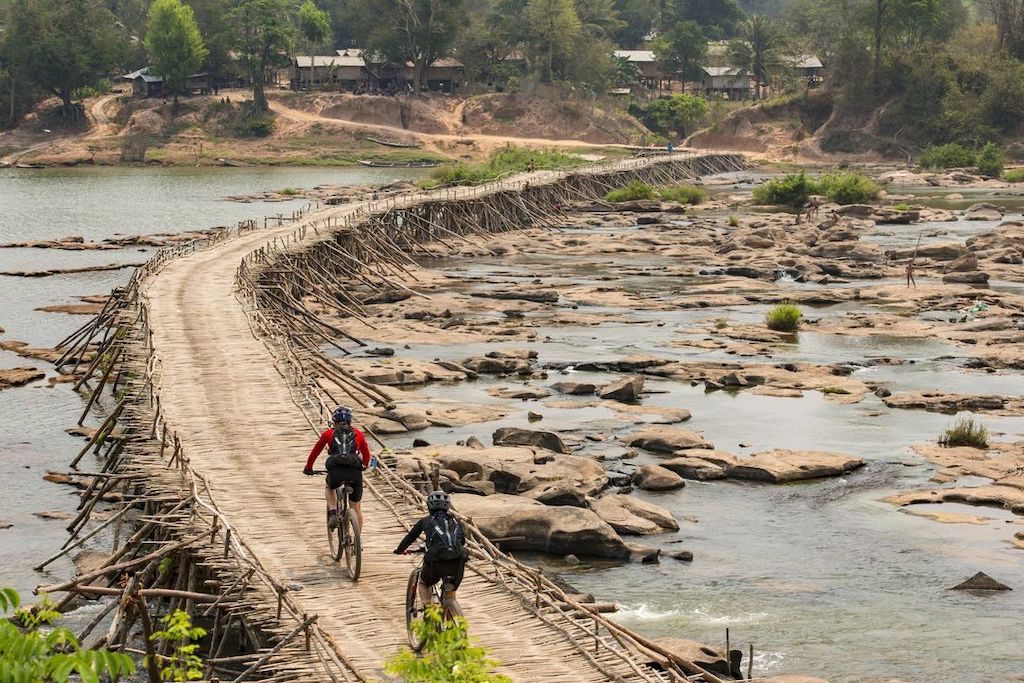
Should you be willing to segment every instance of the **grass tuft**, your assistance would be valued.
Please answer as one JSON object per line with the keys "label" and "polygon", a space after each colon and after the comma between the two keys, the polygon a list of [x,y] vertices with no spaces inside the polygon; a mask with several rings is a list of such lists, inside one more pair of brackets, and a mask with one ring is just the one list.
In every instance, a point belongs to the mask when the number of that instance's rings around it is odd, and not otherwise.
{"label": "grass tuft", "polygon": [[789,332],[795,332],[799,327],[802,314],[799,308],[794,304],[790,302],[785,302],[777,305],[766,313],[765,321],[768,328],[776,331]]}
{"label": "grass tuft", "polygon": [[634,180],[627,184],[626,186],[609,191],[605,196],[605,200],[609,202],[622,202],[638,200],[653,200],[656,198],[655,191],[650,185]]}
{"label": "grass tuft", "polygon": [[988,441],[989,433],[987,428],[980,423],[971,418],[958,420],[953,427],[946,429],[939,439],[939,445],[945,447],[967,446],[982,449],[988,448]]}
{"label": "grass tuft", "polygon": [[822,394],[831,395],[848,395],[852,392],[844,388],[840,387],[829,386],[831,387],[825,387],[820,390]]}
{"label": "grass tuft", "polygon": [[1003,174],[1003,180],[1010,183],[1017,183],[1024,182],[1024,168],[1018,168],[1007,171]]}
{"label": "grass tuft", "polygon": [[707,191],[699,187],[687,185],[678,185],[660,189],[658,193],[661,199],[668,201],[673,201],[685,204],[696,205],[701,203],[707,199],[708,195]]}
{"label": "grass tuft", "polygon": [[471,164],[459,163],[438,168],[433,172],[430,180],[422,182],[420,186],[428,189],[444,185],[472,185],[485,183],[518,173],[537,170],[548,170],[575,167],[586,163],[580,156],[552,150],[537,150],[520,148],[509,145],[494,153],[486,162],[479,164]]}

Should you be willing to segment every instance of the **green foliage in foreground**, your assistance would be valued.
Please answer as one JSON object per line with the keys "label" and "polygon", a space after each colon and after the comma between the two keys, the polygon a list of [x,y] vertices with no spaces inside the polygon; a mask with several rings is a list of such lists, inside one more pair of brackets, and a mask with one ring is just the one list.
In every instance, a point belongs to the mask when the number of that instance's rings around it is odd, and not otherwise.
{"label": "green foliage in foreground", "polygon": [[422,187],[430,188],[445,185],[468,185],[479,184],[499,179],[513,174],[538,170],[549,170],[574,167],[586,163],[578,156],[553,150],[537,150],[506,146],[492,155],[487,162],[480,164],[470,164],[460,163],[436,169],[431,175],[431,180],[421,183]]}
{"label": "green foliage in foreground", "polygon": [[205,636],[207,632],[203,628],[193,626],[189,614],[180,610],[160,618],[164,628],[153,633],[151,639],[155,641],[168,641],[176,645],[171,656],[156,655],[160,669],[161,680],[180,682],[203,679],[203,666],[201,658],[195,653],[200,646],[193,642]]}
{"label": "green foliage in foreground", "polygon": [[471,645],[468,635],[468,629],[466,619],[459,617],[442,629],[441,611],[437,605],[428,605],[424,619],[414,623],[417,634],[425,643],[421,656],[409,651],[398,653],[386,662],[385,670],[389,675],[397,677],[406,683],[512,683],[510,678],[492,671],[501,663],[488,657],[485,648]]}
{"label": "green foliage in foreground", "polygon": [[82,649],[71,631],[64,628],[55,628],[44,633],[41,628],[48,627],[58,620],[60,615],[46,599],[36,607],[21,607],[20,596],[12,589],[0,589],[0,610],[5,615],[0,621],[0,679],[6,683],[63,683],[75,676],[84,683],[98,683],[101,676],[107,675],[114,679],[120,676],[135,673],[134,662],[124,654]]}
{"label": "green foliage in foreground", "polygon": [[877,183],[861,174],[844,172],[826,174],[817,179],[809,178],[803,172],[769,180],[753,190],[753,197],[758,204],[802,207],[811,195],[823,195],[833,202],[841,204],[866,203],[879,199],[881,189]]}
{"label": "green foliage in foreground", "polygon": [[1001,177],[1005,163],[1005,155],[1001,147],[992,142],[989,142],[979,151],[976,162],[977,169],[980,174],[996,178]]}
{"label": "green foliage in foreground", "polygon": [[767,327],[773,330],[785,332],[795,332],[799,327],[802,314],[799,308],[794,304],[790,302],[786,302],[777,305],[766,313],[765,320]]}
{"label": "green foliage in foreground", "polygon": [[639,200],[650,200],[661,199],[667,201],[673,201],[685,204],[699,204],[707,198],[707,192],[702,188],[686,185],[681,185],[658,188],[654,188],[642,182],[634,180],[623,187],[608,192],[605,196],[605,200],[611,202],[621,202]]}
{"label": "green foliage in foreground", "polygon": [[972,418],[957,420],[953,427],[946,429],[939,439],[939,446],[950,447],[967,446],[982,449],[988,448],[988,429],[980,423],[976,423]]}
{"label": "green foliage in foreground", "polygon": [[1007,182],[1016,183],[1024,182],[1024,168],[1019,168],[1004,172],[1002,179]]}

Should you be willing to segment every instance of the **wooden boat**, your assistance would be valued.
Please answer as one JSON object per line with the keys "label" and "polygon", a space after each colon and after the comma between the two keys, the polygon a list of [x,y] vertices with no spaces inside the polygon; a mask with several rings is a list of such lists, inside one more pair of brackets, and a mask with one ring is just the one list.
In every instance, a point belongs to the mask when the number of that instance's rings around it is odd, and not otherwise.
{"label": "wooden boat", "polygon": [[383,139],[370,136],[367,136],[366,139],[375,143],[386,146],[404,148],[417,148],[421,146],[421,143],[417,142],[409,143]]}
{"label": "wooden boat", "polygon": [[430,168],[438,166],[441,162],[428,160],[405,162],[393,162],[373,160],[356,160],[359,164],[370,167],[387,168]]}
{"label": "wooden boat", "polygon": [[248,163],[224,158],[220,158],[216,160],[224,166],[231,167],[249,167],[253,165]]}

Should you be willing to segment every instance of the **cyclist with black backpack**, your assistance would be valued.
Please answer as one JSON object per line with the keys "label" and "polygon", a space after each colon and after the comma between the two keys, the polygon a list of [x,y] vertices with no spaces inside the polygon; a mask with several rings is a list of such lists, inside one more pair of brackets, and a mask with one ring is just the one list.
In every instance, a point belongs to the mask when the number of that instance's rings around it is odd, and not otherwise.
{"label": "cyclist with black backpack", "polygon": [[430,601],[430,587],[445,578],[443,599],[453,614],[461,615],[456,598],[456,592],[462,581],[468,555],[465,548],[465,532],[460,522],[450,513],[451,499],[446,492],[438,490],[430,493],[427,497],[428,515],[417,522],[394,550],[394,554],[405,554],[408,548],[422,533],[425,537],[424,559],[418,590],[424,605]]}
{"label": "cyclist with black backpack", "polygon": [[334,427],[323,432],[307,458],[304,474],[312,476],[314,463],[324,448],[328,448],[326,488],[326,495],[328,523],[334,528],[339,522],[336,517],[337,501],[335,489],[345,482],[351,483],[353,491],[350,500],[358,522],[359,528],[363,529],[363,520],[360,503],[363,491],[362,472],[373,462],[367,442],[362,432],[351,425],[352,411],[346,407],[338,407],[332,415]]}

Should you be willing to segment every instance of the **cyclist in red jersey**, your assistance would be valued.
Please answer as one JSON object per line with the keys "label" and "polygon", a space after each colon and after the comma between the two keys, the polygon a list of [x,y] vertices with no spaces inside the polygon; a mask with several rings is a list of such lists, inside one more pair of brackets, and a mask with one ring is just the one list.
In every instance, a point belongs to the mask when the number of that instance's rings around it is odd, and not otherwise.
{"label": "cyclist in red jersey", "polygon": [[328,520],[337,525],[338,519],[332,519],[338,503],[335,489],[344,482],[351,483],[353,490],[350,499],[360,530],[364,526],[360,503],[363,491],[362,472],[374,463],[363,432],[351,425],[352,411],[346,407],[338,407],[333,414],[334,427],[323,432],[307,458],[304,474],[313,476],[313,465],[324,448],[328,448],[326,488],[325,497],[327,505]]}

